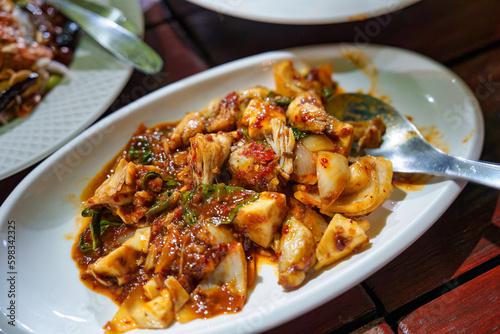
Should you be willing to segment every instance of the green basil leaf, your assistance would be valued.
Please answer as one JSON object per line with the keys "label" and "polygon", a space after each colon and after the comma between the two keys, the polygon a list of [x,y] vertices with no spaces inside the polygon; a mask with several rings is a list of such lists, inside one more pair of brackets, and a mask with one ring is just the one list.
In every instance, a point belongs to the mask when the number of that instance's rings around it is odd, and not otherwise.
{"label": "green basil leaf", "polygon": [[301,138],[305,138],[305,137],[309,136],[309,134],[298,129],[298,128],[295,127],[293,128],[292,129],[294,136],[294,138],[297,140]]}
{"label": "green basil leaf", "polygon": [[335,88],[331,87],[323,87],[321,94],[322,97],[327,98],[331,97],[335,91]]}

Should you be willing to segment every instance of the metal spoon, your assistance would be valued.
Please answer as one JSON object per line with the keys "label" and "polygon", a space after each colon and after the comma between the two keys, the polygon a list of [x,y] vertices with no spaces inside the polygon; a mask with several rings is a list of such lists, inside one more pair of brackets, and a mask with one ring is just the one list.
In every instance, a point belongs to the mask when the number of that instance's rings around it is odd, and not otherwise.
{"label": "metal spoon", "polygon": [[50,0],[49,2],[69,18],[78,24],[86,33],[119,59],[128,65],[132,66],[145,73],[150,74],[159,72],[163,66],[163,62],[160,56],[151,48],[139,38],[128,30],[113,21],[94,12],[69,1],[65,0]]}
{"label": "metal spoon", "polygon": [[394,172],[417,173],[451,176],[498,189],[500,189],[500,164],[470,160],[446,154],[428,143],[414,125],[391,106],[384,102],[371,96],[362,94],[340,94],[333,97],[327,107],[329,113],[344,121],[353,121],[368,120],[378,115],[382,117],[387,127],[381,146],[375,149],[365,149],[366,154],[383,157],[392,161]]}
{"label": "metal spoon", "polygon": [[138,36],[140,35],[140,31],[136,24],[129,19],[122,11],[117,8],[110,6],[106,6],[99,3],[89,1],[85,0],[71,0],[69,1],[79,6],[89,10],[114,22],[133,33],[134,35]]}

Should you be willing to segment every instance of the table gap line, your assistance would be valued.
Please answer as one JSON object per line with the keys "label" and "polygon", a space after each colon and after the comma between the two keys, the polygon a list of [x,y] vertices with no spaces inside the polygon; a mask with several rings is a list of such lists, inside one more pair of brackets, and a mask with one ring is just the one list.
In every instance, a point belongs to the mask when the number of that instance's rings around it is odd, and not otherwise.
{"label": "table gap line", "polygon": [[456,57],[446,61],[442,62],[441,63],[450,68],[452,68],[456,66],[471,60],[479,56],[489,52],[499,47],[500,47],[500,40],[491,43],[487,45],[479,47],[464,53]]}
{"label": "table gap line", "polygon": [[445,282],[439,286],[419,296],[394,310],[385,316],[386,321],[393,330],[397,331],[400,320],[405,316],[445,294],[481,275],[497,267],[500,263],[500,255],[495,257],[473,268],[451,280]]}

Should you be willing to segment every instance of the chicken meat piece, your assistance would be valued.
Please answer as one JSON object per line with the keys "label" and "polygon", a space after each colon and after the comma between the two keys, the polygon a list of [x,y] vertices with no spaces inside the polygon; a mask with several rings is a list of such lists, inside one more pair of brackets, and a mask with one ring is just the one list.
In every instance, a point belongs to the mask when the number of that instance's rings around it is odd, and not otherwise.
{"label": "chicken meat piece", "polygon": [[383,120],[380,116],[378,116],[368,121],[359,121],[349,122],[349,124],[353,125],[353,131],[354,141],[358,141],[358,150],[365,148],[379,148],[382,142],[382,137],[386,130],[386,126]]}
{"label": "chicken meat piece", "polygon": [[236,129],[236,121],[242,117],[242,113],[239,107],[239,97],[237,93],[234,92],[229,94],[223,99],[216,99],[210,102],[204,109],[199,112],[205,121],[206,132],[217,132],[219,131],[228,132]]}
{"label": "chicken meat piece", "polygon": [[286,60],[276,64],[274,67],[274,76],[276,84],[276,92],[281,95],[293,97],[305,91],[314,91],[318,94],[322,93],[325,87],[334,89],[336,85],[332,79],[332,68],[327,63],[317,68],[311,69],[306,68],[302,75],[294,67],[292,61]]}
{"label": "chicken meat piece", "polygon": [[313,92],[302,92],[291,102],[286,112],[286,114],[291,126],[305,132],[310,132],[318,134],[326,134],[333,142],[336,146],[335,153],[343,154],[347,156],[350,152],[353,141],[353,126],[349,124],[341,122],[326,112],[319,96]]}
{"label": "chicken meat piece", "polygon": [[277,118],[272,118],[271,123],[272,135],[266,135],[266,139],[273,149],[276,154],[279,158],[278,162],[280,175],[287,181],[288,181],[293,171],[294,152],[295,144],[295,139],[293,131],[290,127],[286,126],[287,123]]}
{"label": "chicken meat piece", "polygon": [[267,97],[271,92],[269,89],[261,86],[256,86],[254,87],[242,90],[237,92],[239,104],[240,112],[243,113],[246,109],[250,101],[254,99],[263,99]]}
{"label": "chicken meat piece", "polygon": [[221,132],[214,134],[196,134],[191,140],[190,163],[192,169],[195,186],[202,184],[212,184],[217,174],[220,174],[220,169],[229,156],[230,150],[232,143],[232,138],[230,134]]}
{"label": "chicken meat piece", "polygon": [[277,191],[279,187],[280,182],[278,178],[278,166],[276,160],[276,156],[273,150],[268,146],[261,143],[253,142],[248,143],[243,143],[231,152],[228,162],[228,170],[232,178],[229,184],[242,187],[260,192],[265,191]]}
{"label": "chicken meat piece", "polygon": [[286,120],[285,111],[279,105],[258,99],[251,100],[246,109],[241,120],[241,124],[248,127],[247,134],[253,140],[265,140],[266,135],[272,135],[272,127],[271,122],[274,118],[280,120],[286,124]]}
{"label": "chicken meat piece", "polygon": [[128,162],[124,159],[121,160],[115,169],[114,174],[103,182],[96,190],[94,196],[87,200],[87,205],[90,206],[102,204],[103,205],[118,206],[130,204],[133,200],[136,189],[135,181],[136,177],[136,168],[134,163]]}
{"label": "chicken meat piece", "polygon": [[169,144],[169,148],[173,150],[183,146],[189,145],[190,139],[196,135],[196,134],[201,133],[205,130],[205,125],[203,119],[198,112],[190,112],[178,123],[171,135]]}

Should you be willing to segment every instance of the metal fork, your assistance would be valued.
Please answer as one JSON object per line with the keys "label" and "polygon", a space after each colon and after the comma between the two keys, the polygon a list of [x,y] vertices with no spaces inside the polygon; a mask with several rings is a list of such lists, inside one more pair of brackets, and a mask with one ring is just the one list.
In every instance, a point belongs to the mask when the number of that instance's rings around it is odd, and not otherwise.
{"label": "metal fork", "polygon": [[378,115],[382,117],[387,127],[381,147],[373,149],[365,149],[366,154],[388,158],[393,164],[394,172],[411,173],[419,173],[448,176],[463,179],[500,190],[500,164],[488,162],[476,161],[449,155],[429,144],[415,126],[390,105],[374,97],[363,94],[340,94],[335,96],[329,104],[329,112],[344,121],[353,121],[368,120]]}

